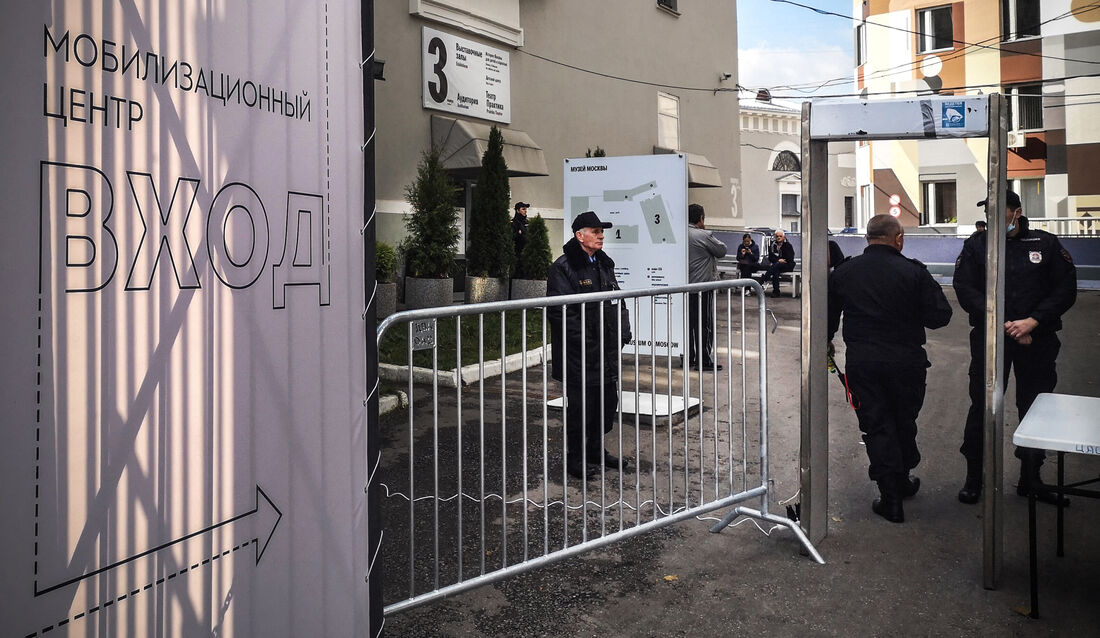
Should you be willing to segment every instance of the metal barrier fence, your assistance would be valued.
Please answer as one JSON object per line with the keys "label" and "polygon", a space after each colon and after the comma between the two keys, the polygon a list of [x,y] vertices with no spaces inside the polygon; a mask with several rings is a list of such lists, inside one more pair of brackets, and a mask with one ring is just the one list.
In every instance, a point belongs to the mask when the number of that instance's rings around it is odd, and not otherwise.
{"label": "metal barrier fence", "polygon": [[[379,351],[387,351],[389,328],[403,324],[407,365],[402,371],[409,398],[406,430],[397,433],[383,421],[381,458],[368,464],[386,487],[382,551],[387,615],[494,581],[704,513],[759,498],[759,510],[739,506],[711,531],[719,531],[741,514],[790,528],[816,562],[824,562],[794,521],[768,513],[766,305],[761,285],[749,279],[668,287],[658,291],[617,291],[415,310],[393,314],[378,326]],[[616,459],[588,481],[571,474],[565,422],[565,386],[582,404],[619,400],[611,430],[603,440]],[[588,349],[580,349],[581,384],[569,379],[568,348],[562,348],[563,384],[551,380],[550,339],[574,339],[567,321],[557,321],[567,310],[580,314],[580,343],[597,340],[600,377],[615,377],[615,395],[607,395],[588,379]],[[701,353],[704,299],[710,304],[715,360],[709,369],[689,369],[687,355],[678,361],[661,345],[679,343],[687,353],[689,314],[694,316]],[[637,319],[648,313],[652,344],[606,362],[603,339],[626,334],[619,303],[625,307],[637,333]],[[465,388],[462,340],[476,339],[476,380]],[[454,373],[441,371],[439,352],[454,345]],[[521,355],[506,357],[506,344],[518,329]],[[599,335],[589,335],[585,318],[598,312]],[[486,340],[500,338],[489,357],[500,357],[500,365],[486,360]],[[756,291],[757,312],[746,312],[746,292]],[[673,334],[673,310],[677,305],[683,319],[682,330]],[[441,390],[440,379],[454,379],[454,389]],[[664,312],[664,334],[657,332],[659,313]],[[746,335],[756,330],[755,349]],[[428,370],[415,370],[418,356]],[[508,377],[510,358],[518,373]],[[594,426],[581,416],[582,430]],[[755,367],[756,384],[748,383]]]}

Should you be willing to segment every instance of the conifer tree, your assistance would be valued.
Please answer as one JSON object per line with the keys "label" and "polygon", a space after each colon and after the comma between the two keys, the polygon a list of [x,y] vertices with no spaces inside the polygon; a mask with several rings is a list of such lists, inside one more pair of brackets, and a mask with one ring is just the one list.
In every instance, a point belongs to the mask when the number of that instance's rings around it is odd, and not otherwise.
{"label": "conifer tree", "polygon": [[447,175],[441,163],[438,150],[434,149],[423,155],[418,165],[416,180],[405,188],[406,198],[413,210],[405,219],[405,227],[409,234],[402,243],[402,250],[406,258],[406,271],[409,276],[421,278],[445,278],[451,275],[459,237],[458,213],[454,203],[457,188]]}
{"label": "conifer tree", "polygon": [[490,277],[509,277],[514,266],[515,252],[510,221],[510,191],[505,160],[503,156],[503,137],[498,128],[493,126],[490,133],[488,146],[482,158],[482,167],[478,178],[469,220],[469,246],[467,250],[467,274],[471,276]]}

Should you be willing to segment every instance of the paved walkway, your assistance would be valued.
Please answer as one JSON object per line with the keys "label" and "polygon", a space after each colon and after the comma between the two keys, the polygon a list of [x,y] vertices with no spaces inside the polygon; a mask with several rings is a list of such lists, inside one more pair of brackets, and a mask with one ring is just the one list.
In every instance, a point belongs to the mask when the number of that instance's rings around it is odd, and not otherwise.
{"label": "paved walkway", "polygon": [[[1100,635],[1100,553],[1095,530],[1100,528],[1100,501],[1076,499],[1067,512],[1066,559],[1057,559],[1050,545],[1040,555],[1040,591],[1044,619],[1032,621],[1021,614],[1028,604],[1026,500],[1015,496],[1016,462],[1006,441],[1006,527],[1004,572],[1000,587],[992,592],[981,587],[981,507],[960,505],[955,496],[965,469],[958,448],[966,409],[967,321],[957,306],[950,326],[930,334],[928,392],[920,424],[922,490],[906,507],[906,524],[893,525],[872,514],[869,506],[876,490],[866,477],[866,459],[855,421],[836,383],[831,387],[829,536],[818,546],[828,564],[818,566],[800,555],[792,534],[781,530],[766,538],[750,521],[717,535],[708,533],[709,522],[692,520],[387,619],[387,631],[393,636],[690,636],[772,635],[873,636],[894,635],[971,636]],[[771,464],[777,498],[792,496],[797,489],[800,299],[768,299],[781,324],[769,341],[771,438]],[[1100,348],[1100,293],[1083,291],[1065,321],[1058,391],[1100,397],[1100,373],[1095,365]],[[1067,477],[1100,474],[1100,459],[1070,459]],[[1039,523],[1044,540],[1054,538],[1054,509],[1041,505]],[[1006,422],[1009,431],[1017,422],[1010,385]],[[1044,475],[1052,479],[1052,463]]]}

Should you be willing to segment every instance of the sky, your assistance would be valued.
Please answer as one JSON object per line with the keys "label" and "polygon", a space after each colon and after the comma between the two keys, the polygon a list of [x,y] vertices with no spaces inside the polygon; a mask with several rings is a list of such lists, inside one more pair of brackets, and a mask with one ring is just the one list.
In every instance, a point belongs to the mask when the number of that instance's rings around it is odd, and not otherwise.
{"label": "sky", "polygon": [[[808,9],[773,0],[737,0],[738,21],[739,83],[749,88],[769,87],[776,96],[800,96],[847,93],[853,93],[854,56],[853,47],[854,23],[850,19],[816,13]],[[853,9],[853,0],[793,0],[802,4],[850,16]],[[805,93],[775,87],[798,84],[809,92],[816,84],[835,78],[849,79],[843,84]]]}

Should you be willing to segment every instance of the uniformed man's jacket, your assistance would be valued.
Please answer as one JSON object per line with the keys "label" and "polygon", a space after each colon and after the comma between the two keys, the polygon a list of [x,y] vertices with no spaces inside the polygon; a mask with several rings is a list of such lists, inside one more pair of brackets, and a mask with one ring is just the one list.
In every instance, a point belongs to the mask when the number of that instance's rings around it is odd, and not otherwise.
{"label": "uniformed man's jacket", "polygon": [[518,258],[527,242],[527,229],[529,221],[527,217],[517,212],[511,221],[515,251]]}
{"label": "uniformed man's jacket", "polygon": [[829,277],[828,292],[828,333],[831,340],[839,327],[842,311],[844,316],[843,335],[846,346],[845,363],[872,362],[895,362],[901,364],[929,364],[924,348],[926,328],[933,329],[947,325],[952,315],[952,309],[941,288],[921,262],[907,258],[892,246],[873,244],[866,247],[863,253],[837,265]]}
{"label": "uniformed man's jacket", "polygon": [[[600,368],[600,302],[584,303],[584,365],[586,386],[617,381],[620,349],[632,339],[626,303],[621,300],[603,301],[603,347],[604,373],[601,381]],[[615,277],[613,260],[603,251],[596,251],[594,263],[574,237],[562,247],[564,254],[550,266],[547,283],[547,292],[549,296],[619,290]],[[550,305],[547,310],[551,333],[552,355],[552,378],[562,381],[562,359],[567,361],[567,385],[579,385],[582,380],[582,341],[581,304],[565,305],[565,338],[569,346],[567,354],[562,354],[562,306]],[[621,317],[621,341],[619,324],[617,317]]]}
{"label": "uniformed man's jacket", "polygon": [[[1061,245],[1056,236],[1045,231],[1029,229],[1026,218],[1019,218],[1020,230],[1015,236],[1006,238],[1005,255],[1005,321],[1013,321],[1030,317],[1039,322],[1035,332],[1052,332],[1062,329],[1061,316],[1075,303],[1077,283],[1075,267],[1069,254]],[[956,262],[953,280],[953,286],[962,309],[968,313],[971,327],[984,325],[986,290],[985,284],[987,239],[989,232],[982,232],[967,239]]]}

